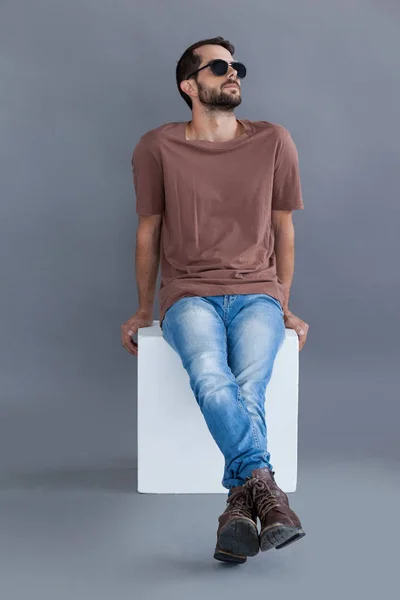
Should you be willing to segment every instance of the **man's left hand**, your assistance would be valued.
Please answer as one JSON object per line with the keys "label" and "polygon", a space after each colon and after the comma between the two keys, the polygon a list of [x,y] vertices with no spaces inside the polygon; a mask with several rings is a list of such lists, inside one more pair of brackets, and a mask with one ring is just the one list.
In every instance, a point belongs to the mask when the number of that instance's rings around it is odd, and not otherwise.
{"label": "man's left hand", "polygon": [[298,335],[299,341],[299,351],[302,349],[306,341],[309,328],[309,325],[304,321],[295,315],[290,311],[286,309],[284,312],[284,322],[286,328],[294,329]]}

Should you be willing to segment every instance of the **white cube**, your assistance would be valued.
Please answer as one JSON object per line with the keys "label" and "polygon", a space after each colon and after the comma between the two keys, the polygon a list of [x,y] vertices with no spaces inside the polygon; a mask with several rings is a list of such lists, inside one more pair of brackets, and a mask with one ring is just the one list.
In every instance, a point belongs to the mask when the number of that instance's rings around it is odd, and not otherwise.
{"label": "white cube", "polygon": [[[200,493],[229,493],[221,484],[224,468],[224,458],[210,433],[189,383],[189,376],[175,350],[164,340],[159,320],[154,320],[152,326],[138,329],[138,371],[137,375],[138,431],[138,493],[177,494]],[[298,337],[294,329],[286,329],[285,339],[276,357],[271,378],[266,390],[265,407],[267,430],[267,445],[277,484],[287,493],[295,491],[297,482],[298,393],[299,373],[299,350]]]}

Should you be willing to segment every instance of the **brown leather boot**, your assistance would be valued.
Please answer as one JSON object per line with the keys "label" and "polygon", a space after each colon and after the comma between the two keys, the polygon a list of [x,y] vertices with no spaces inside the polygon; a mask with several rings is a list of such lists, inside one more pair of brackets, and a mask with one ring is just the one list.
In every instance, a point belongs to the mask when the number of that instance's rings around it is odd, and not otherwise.
{"label": "brown leather boot", "polygon": [[215,559],[228,562],[242,563],[246,562],[248,556],[255,556],[259,551],[259,544],[257,524],[257,518],[249,491],[246,485],[233,487],[231,492],[226,501],[227,506],[224,511],[218,518],[219,524],[217,532],[217,542],[214,554]]}
{"label": "brown leather boot", "polygon": [[295,513],[290,507],[287,495],[282,491],[276,483],[274,477],[275,472],[270,470],[267,466],[252,471],[252,476],[246,481],[245,486],[251,489],[251,493],[255,507],[256,512],[261,522],[261,529],[259,537],[261,551],[265,551],[273,548],[280,549],[305,536],[300,520]]}

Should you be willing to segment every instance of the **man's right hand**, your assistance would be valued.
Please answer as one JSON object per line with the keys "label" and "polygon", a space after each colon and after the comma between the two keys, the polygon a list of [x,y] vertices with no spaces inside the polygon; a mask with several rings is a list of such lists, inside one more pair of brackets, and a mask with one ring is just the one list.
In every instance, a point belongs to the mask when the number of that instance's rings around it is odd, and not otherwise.
{"label": "man's right hand", "polygon": [[153,321],[152,311],[147,311],[139,309],[131,318],[121,325],[122,345],[130,354],[137,356],[138,354],[138,345],[132,338],[137,332],[139,328],[151,326]]}

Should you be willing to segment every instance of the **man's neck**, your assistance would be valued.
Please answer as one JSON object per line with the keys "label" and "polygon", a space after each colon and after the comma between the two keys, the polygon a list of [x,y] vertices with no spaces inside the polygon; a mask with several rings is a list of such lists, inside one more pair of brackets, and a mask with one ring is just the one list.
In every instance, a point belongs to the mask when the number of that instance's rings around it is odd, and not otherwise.
{"label": "man's neck", "polygon": [[244,129],[241,123],[234,116],[224,119],[211,119],[197,118],[193,117],[191,121],[187,123],[185,135],[187,140],[202,140],[218,142],[222,142],[231,140],[242,135]]}

